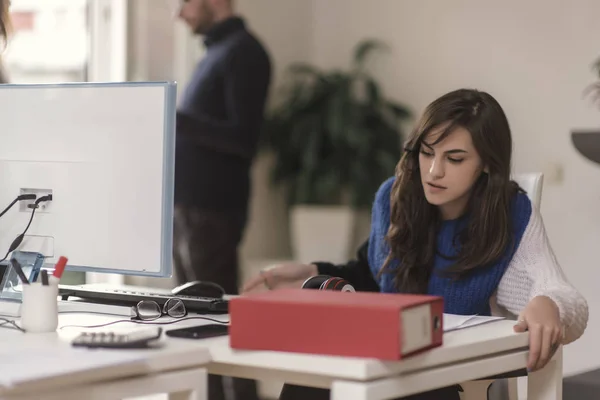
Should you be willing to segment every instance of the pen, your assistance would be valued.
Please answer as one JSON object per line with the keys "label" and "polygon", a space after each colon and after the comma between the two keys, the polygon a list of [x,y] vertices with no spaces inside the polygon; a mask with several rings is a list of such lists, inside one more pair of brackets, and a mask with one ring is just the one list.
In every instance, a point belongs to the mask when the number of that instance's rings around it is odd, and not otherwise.
{"label": "pen", "polygon": [[47,286],[49,285],[48,277],[48,273],[45,269],[41,271],[42,281],[42,285]]}
{"label": "pen", "polygon": [[10,261],[12,266],[21,280],[23,284],[29,284],[29,282],[22,269],[20,264],[16,259],[12,258]]}
{"label": "pen", "polygon": [[55,267],[53,274],[53,276],[59,279],[60,279],[65,268],[66,264],[68,260],[65,256],[61,256],[58,261]]}

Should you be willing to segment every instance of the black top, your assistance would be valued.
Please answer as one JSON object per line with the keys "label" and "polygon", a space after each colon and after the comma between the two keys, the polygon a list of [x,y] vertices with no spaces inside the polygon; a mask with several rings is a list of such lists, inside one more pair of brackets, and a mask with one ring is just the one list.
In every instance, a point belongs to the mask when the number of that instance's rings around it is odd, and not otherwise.
{"label": "black top", "polygon": [[271,66],[268,54],[258,40],[246,29],[244,21],[236,16],[215,25],[205,36],[206,53],[198,65],[183,96],[177,114],[177,133],[175,187],[175,203],[214,209],[243,209],[247,207],[250,185],[250,165],[255,154],[271,77]]}
{"label": "black top", "polygon": [[379,286],[373,277],[369,267],[368,258],[368,250],[369,242],[367,240],[359,247],[356,260],[352,260],[345,264],[337,265],[326,262],[314,262],[318,269],[319,274],[342,278],[346,280],[358,291],[380,292]]}

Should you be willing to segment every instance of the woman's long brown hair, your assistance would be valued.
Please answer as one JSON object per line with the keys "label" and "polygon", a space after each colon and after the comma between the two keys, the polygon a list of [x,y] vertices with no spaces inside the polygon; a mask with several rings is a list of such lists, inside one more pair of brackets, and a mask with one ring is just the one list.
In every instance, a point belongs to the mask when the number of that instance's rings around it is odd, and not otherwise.
{"label": "woman's long brown hair", "polygon": [[436,253],[436,239],[441,220],[438,208],[427,202],[421,180],[419,166],[419,151],[422,142],[435,127],[448,126],[435,142],[440,142],[457,127],[463,127],[471,133],[473,144],[488,170],[481,175],[473,187],[467,211],[469,215],[468,225],[457,238],[460,250],[453,265],[444,271],[448,276],[459,278],[479,268],[483,268],[497,262],[504,254],[508,247],[513,245],[513,237],[510,210],[510,200],[520,188],[510,179],[512,144],[510,128],[504,112],[496,100],[487,93],[468,89],[461,89],[442,96],[429,105],[408,140],[405,153],[396,167],[396,179],[391,190],[391,222],[386,238],[391,251],[381,272],[385,272],[393,258],[401,262],[396,270],[395,284],[399,291],[406,293],[426,293]]}

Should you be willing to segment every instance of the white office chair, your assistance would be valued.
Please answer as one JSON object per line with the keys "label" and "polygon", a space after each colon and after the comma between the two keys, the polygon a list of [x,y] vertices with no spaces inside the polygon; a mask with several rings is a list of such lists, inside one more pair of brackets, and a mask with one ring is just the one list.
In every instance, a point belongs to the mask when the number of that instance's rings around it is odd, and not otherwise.
{"label": "white office chair", "polygon": [[513,174],[513,180],[519,184],[526,192],[532,203],[535,207],[539,209],[541,205],[542,190],[543,184],[543,173],[523,173],[519,174]]}
{"label": "white office chair", "polygon": [[[512,178],[527,194],[534,206],[539,209],[541,205],[541,201],[543,182],[543,173],[522,173],[520,174],[514,174]],[[480,380],[461,383],[463,391],[460,395],[461,400],[487,400],[488,388],[495,380],[489,379]],[[508,378],[508,396],[509,400],[518,400],[518,378]],[[527,379],[525,376],[521,379]]]}

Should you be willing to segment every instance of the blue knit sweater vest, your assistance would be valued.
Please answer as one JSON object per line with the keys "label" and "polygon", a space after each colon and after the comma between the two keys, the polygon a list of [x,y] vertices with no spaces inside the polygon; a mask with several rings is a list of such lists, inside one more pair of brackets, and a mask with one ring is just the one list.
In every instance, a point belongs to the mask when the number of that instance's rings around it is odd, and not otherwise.
{"label": "blue knit sweater vest", "polygon": [[[448,267],[454,262],[448,259],[454,256],[459,252],[455,245],[460,242],[453,238],[466,226],[468,221],[466,217],[453,220],[444,221],[437,236],[437,249],[433,269],[428,287],[428,294],[444,297],[444,312],[463,315],[491,315],[489,302],[510,262],[523,236],[532,212],[532,205],[526,194],[518,193],[512,201],[511,208],[515,245],[509,248],[501,259],[496,264],[473,273],[466,277],[456,280],[440,276],[435,273]],[[390,224],[390,196],[391,188],[395,178],[391,178],[382,184],[376,195],[372,213],[371,230],[369,242],[368,258],[371,271],[380,288],[381,292],[397,292],[393,281],[394,277],[394,269],[398,268],[399,260],[393,260],[390,272],[383,273],[381,277],[377,276],[385,262],[390,250],[385,238]]]}

